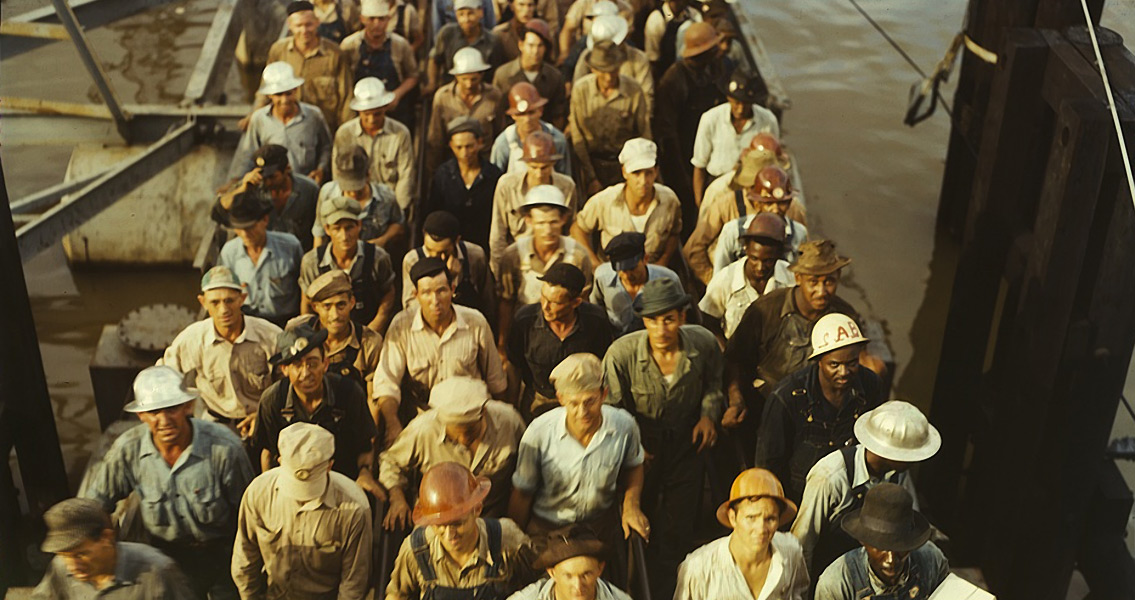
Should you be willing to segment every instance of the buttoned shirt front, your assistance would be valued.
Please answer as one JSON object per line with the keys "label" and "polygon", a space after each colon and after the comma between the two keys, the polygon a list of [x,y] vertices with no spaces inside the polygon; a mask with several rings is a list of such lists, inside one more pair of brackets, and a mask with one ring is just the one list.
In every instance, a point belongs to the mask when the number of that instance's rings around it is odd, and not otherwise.
{"label": "buttoned shirt front", "polygon": [[288,37],[274,43],[268,52],[268,63],[283,61],[291,65],[297,77],[303,78],[304,82],[301,88],[302,97],[320,109],[328,126],[334,128],[351,117],[351,111],[348,105],[353,83],[350,65],[344,58],[338,44],[326,39],[319,38],[319,47],[306,54],[296,49],[294,37]]}
{"label": "buttoned shirt front", "polygon": [[[555,581],[549,578],[545,578],[524,588],[508,597],[508,600],[557,600],[555,593]],[[597,582],[595,600],[631,600],[631,597],[621,590],[601,578]]]}
{"label": "buttoned shirt front", "polygon": [[546,54],[546,59],[540,66],[532,80],[522,67],[519,58],[511,60],[502,65],[495,71],[492,82],[503,94],[507,95],[512,86],[521,82],[531,83],[537,89],[541,97],[548,100],[543,112],[543,119],[552,122],[558,122],[566,118],[568,107],[564,77],[556,67],[548,63]]}
{"label": "buttoned shirt front", "polygon": [[272,382],[272,369],[267,360],[276,352],[276,340],[282,329],[266,320],[245,315],[243,319],[244,325],[240,335],[232,342],[218,336],[212,318],[193,323],[178,334],[157,363],[167,365],[190,377],[208,409],[224,417],[242,419],[255,411],[261,394]]}
{"label": "buttoned shirt front", "polygon": [[75,579],[70,573],[63,558],[58,556],[53,559],[41,582],[33,592],[31,597],[37,600],[93,600],[97,598],[108,600],[196,600],[195,596],[186,578],[174,561],[153,547],[144,544],[128,542],[117,542],[114,578],[108,586],[98,589],[90,583]]}
{"label": "buttoned shirt front", "polygon": [[516,489],[534,496],[532,510],[536,516],[559,526],[595,519],[616,503],[620,474],[644,463],[644,453],[638,426],[633,416],[623,409],[605,404],[602,408],[602,422],[589,443],[585,447],[567,430],[565,408],[557,407],[536,418],[525,432],[520,444],[520,455],[511,483]]}
{"label": "buttoned shirt front", "polygon": [[[465,589],[470,589],[488,582],[486,572],[493,563],[488,544],[488,535],[484,519],[477,519],[479,540],[477,550],[465,565],[459,565],[449,556],[432,527],[426,527],[425,534],[429,562],[435,573],[437,586]],[[499,519],[501,531],[501,560],[499,578],[511,584],[505,587],[514,588],[528,576],[532,559],[529,539],[511,519]],[[412,536],[406,536],[399,550],[386,592],[386,600],[407,600],[418,597],[423,586],[424,580],[412,548]]]}
{"label": "buttoned shirt front", "polygon": [[324,170],[325,175],[331,175],[332,142],[329,125],[317,106],[300,101],[298,114],[285,123],[271,113],[272,105],[267,105],[252,112],[248,128],[242,136],[234,155],[228,175],[228,179],[239,179],[255,167],[253,156],[260,147],[267,144],[281,145],[288,150],[288,159],[294,173],[305,175],[319,168]]}
{"label": "buttoned shirt front", "polygon": [[431,213],[440,210],[452,213],[460,222],[460,231],[462,239],[483,249],[487,247],[491,228],[493,199],[503,173],[498,168],[485,158],[480,159],[480,171],[470,185],[466,184],[456,159],[452,158],[441,164],[434,173],[433,182],[428,200],[419,212],[419,223]]}
{"label": "buttoned shirt front", "polygon": [[320,187],[315,181],[305,176],[293,172],[291,192],[282,206],[278,208],[274,207],[269,216],[268,230],[283,233],[290,233],[299,241],[304,251],[310,250],[313,246],[313,239],[312,232],[317,222],[317,209]]}
{"label": "buttoned shirt front", "polygon": [[705,294],[699,304],[699,310],[720,321],[726,338],[731,337],[748,306],[760,296],[770,291],[795,285],[794,275],[789,269],[789,264],[783,260],[777,260],[771,277],[767,278],[766,285],[760,290],[753,289],[744,273],[748,258],[744,258],[734,262],[715,274],[707,286]]}
{"label": "buttoned shirt front", "polygon": [[732,122],[731,106],[728,102],[717,106],[704,113],[699,121],[691,164],[696,167],[705,169],[711,176],[716,177],[734,168],[740,158],[742,150],[748,147],[752,139],[759,133],[770,133],[779,139],[780,135],[779,125],[774,114],[763,106],[752,104],[753,116],[746,121],[740,132],[736,130]]}
{"label": "buttoned shirt front", "polygon": [[[599,265],[595,270],[594,281],[590,298],[590,302],[605,308],[609,319],[619,336],[641,326],[641,319],[633,313],[633,299],[609,261]],[[681,285],[679,277],[673,270],[659,265],[647,264],[647,281],[666,277]]]}
{"label": "buttoned shirt front", "polygon": [[492,332],[485,317],[473,309],[454,304],[455,318],[440,336],[426,325],[420,310],[404,310],[394,317],[387,334],[378,368],[374,376],[373,398],[391,397],[401,401],[403,376],[408,375],[411,380],[429,390],[438,382],[453,376],[467,376],[485,380],[492,395],[501,395],[507,387],[507,380],[504,375]]}
{"label": "buttoned shirt front", "polygon": [[[744,256],[744,245],[740,237],[756,215],[750,214],[730,221],[722,228],[713,251],[713,267],[715,271],[722,269]],[[803,224],[785,216],[786,226],[786,239],[784,257],[787,262],[795,262],[800,247],[807,240],[808,230]]]}
{"label": "buttoned shirt front", "polygon": [[706,417],[718,424],[724,411],[724,397],[722,389],[723,358],[715,336],[704,328],[696,325],[683,325],[679,330],[680,356],[669,383],[652,357],[647,331],[639,331],[627,334],[613,343],[603,361],[609,403],[626,408],[639,418],[671,428],[692,427],[700,417]]}
{"label": "buttoned shirt front", "polygon": [[[527,169],[526,163],[520,159],[523,157],[522,141],[517,132],[517,127],[515,123],[505,128],[495,139],[490,155],[490,160],[503,172],[509,174],[525,174]],[[541,130],[548,134],[552,137],[555,150],[561,157],[555,164],[555,172],[570,178],[572,174],[569,149],[566,138],[563,133],[547,122],[540,121]]]}
{"label": "buttoned shirt front", "polygon": [[[369,242],[385,234],[390,226],[395,224],[406,225],[404,215],[397,202],[394,193],[388,185],[380,183],[370,182],[371,197],[359,215],[360,225],[360,240]],[[329,199],[344,195],[339,184],[333,180],[321,186],[318,201],[318,205]],[[323,225],[321,211],[317,208],[318,217],[312,228],[312,233],[315,238],[321,239],[327,237]]]}
{"label": "buttoned shirt front", "polygon": [[[497,184],[492,203],[492,213],[487,248],[490,254],[490,265],[494,273],[500,274],[500,262],[506,249],[523,234],[527,233],[527,225],[521,207],[530,188],[526,172],[503,174]],[[562,192],[573,210],[577,206],[576,185],[570,176],[553,172],[551,184]]]}
{"label": "buttoned shirt front", "polygon": [[628,76],[620,75],[618,87],[609,98],[600,92],[595,74],[581,77],[573,86],[570,103],[569,124],[573,137],[573,144],[584,175],[590,178],[594,177],[592,158],[615,160],[626,141],[637,137],[652,138],[650,112],[642,88]]}
{"label": "buttoned shirt front", "polygon": [[[654,79],[649,59],[643,51],[625,43],[621,46],[626,52],[627,58],[620,66],[619,73],[628,77],[638,83],[645,97],[647,103],[648,113],[652,114],[652,110],[654,99]],[[587,64],[587,58],[592,50],[585,48],[579,55],[573,75],[573,83],[592,72]]]}
{"label": "buttoned shirt front", "polygon": [[552,266],[558,263],[570,264],[579,268],[585,276],[585,286],[580,297],[585,297],[589,294],[592,283],[592,269],[589,254],[575,239],[561,235],[558,247],[547,260],[541,259],[535,249],[532,235],[522,235],[504,251],[501,257],[498,278],[498,297],[504,300],[514,300],[519,304],[531,304],[539,302],[543,282],[539,279]]}
{"label": "buttoned shirt front", "polygon": [[517,369],[526,386],[524,399],[529,402],[538,394],[541,399],[533,407],[549,402],[554,402],[556,397],[554,385],[550,382],[551,372],[568,356],[579,353],[588,353],[600,358],[605,354],[613,339],[613,329],[601,307],[585,302],[576,307],[576,321],[571,331],[562,339],[549,327],[539,304],[529,304],[517,310],[509,334],[507,353],[510,361]]}
{"label": "buttoned shirt front", "polygon": [[350,151],[357,146],[365,151],[370,161],[369,177],[372,183],[382,183],[393,189],[399,208],[404,211],[415,204],[417,197],[415,188],[417,167],[410,134],[406,125],[386,116],[381,130],[372,136],[364,130],[358,117],[346,122],[336,131],[334,142],[334,156]]}
{"label": "buttoned shirt front", "polygon": [[488,515],[503,515],[507,507],[509,492],[509,479],[516,464],[518,448],[526,426],[519,413],[510,404],[490,399],[483,408],[484,428],[474,451],[447,436],[444,423],[436,410],[429,410],[419,415],[409,422],[391,446],[380,454],[379,482],[387,489],[398,487],[405,488],[411,473],[423,473],[441,462],[457,462],[469,468],[474,475],[487,477],[491,482],[490,491],[484,502]]}
{"label": "buttoned shirt front", "polygon": [[233,238],[224,245],[218,258],[217,264],[230,268],[242,283],[248,295],[245,305],[251,309],[255,315],[282,322],[300,312],[300,291],[298,282],[303,253],[300,243],[295,237],[289,234],[268,231],[265,245],[256,264],[251,260],[240,238]]}
{"label": "buttoned shirt front", "polygon": [[[310,251],[303,256],[299,276],[299,285],[304,291],[321,273],[336,270],[343,270],[348,274],[353,284],[369,280],[377,286],[378,297],[383,297],[394,289],[395,278],[390,256],[382,247],[372,245],[371,251],[374,255],[370,273],[364,273],[365,261],[366,243],[360,239],[357,243],[355,254],[346,270],[340,268],[333,256],[333,250],[327,245]],[[360,300],[356,294],[356,301]]]}
{"label": "buttoned shirt front", "polygon": [[317,598],[362,599],[367,596],[371,562],[372,540],[371,514],[367,497],[358,485],[340,473],[330,472],[327,488],[321,496],[304,504],[280,492],[280,478],[291,476],[278,467],[259,475],[249,486],[240,508],[240,518],[233,555],[231,573],[242,598]]}
{"label": "buttoned shirt front", "polygon": [[703,546],[688,555],[679,568],[674,600],[714,600],[727,598],[733,600],[802,600],[806,598],[810,581],[799,543],[789,533],[775,532],[770,543],[771,558],[763,587],[754,595],[743,573],[735,561],[729,548],[731,536],[722,537]]}
{"label": "buttoned shirt front", "polygon": [[172,543],[189,543],[231,539],[242,495],[253,477],[252,467],[240,440],[228,428],[215,423],[189,418],[192,429],[191,443],[171,466],[167,463],[153,443],[149,427],[141,424],[128,430],[117,439],[95,469],[81,496],[98,501],[108,513],[113,512],[117,502],[137,491],[143,524],[153,537]]}
{"label": "buttoned shirt front", "polygon": [[[437,162],[444,155],[446,142],[445,129],[448,123],[459,116],[468,116],[481,122],[483,135],[482,139],[487,146],[489,140],[494,140],[498,129],[498,122],[507,104],[501,92],[487,81],[482,81],[480,93],[471,106],[466,104],[458,93],[455,80],[438,88],[434,95],[431,118],[427,134],[427,139]],[[481,156],[487,156],[490,150],[486,147]]]}
{"label": "buttoned shirt front", "polygon": [[949,574],[949,564],[942,552],[930,541],[908,554],[906,565],[894,583],[888,585],[876,576],[869,564],[865,548],[860,547],[843,555],[824,570],[816,584],[815,600],[866,600],[870,598],[900,598],[904,600],[927,600]]}
{"label": "buttoned shirt front", "polygon": [[[587,234],[596,230],[600,231],[601,246],[605,247],[614,236],[627,231],[638,231],[646,235],[645,248],[648,262],[657,261],[663,254],[671,237],[679,235],[682,228],[682,219],[680,202],[673,190],[661,184],[654,184],[654,199],[651,207],[647,209],[645,225],[640,228],[635,226],[625,195],[626,183],[620,183],[606,188],[590,198],[579,213],[575,222]],[[600,251],[600,256],[604,258],[604,253]]]}
{"label": "buttoned shirt front", "polygon": [[853,479],[848,481],[845,460],[838,449],[818,461],[808,473],[803,497],[796,517],[791,527],[791,533],[800,541],[807,564],[819,571],[826,565],[813,565],[813,555],[821,535],[834,525],[832,518],[847,511],[855,501],[850,491],[863,485],[869,489],[882,482],[891,482],[902,486],[911,494],[914,510],[920,509],[913,481],[906,472],[889,471],[880,477],[874,476],[867,467],[863,445],[857,445],[853,463]]}

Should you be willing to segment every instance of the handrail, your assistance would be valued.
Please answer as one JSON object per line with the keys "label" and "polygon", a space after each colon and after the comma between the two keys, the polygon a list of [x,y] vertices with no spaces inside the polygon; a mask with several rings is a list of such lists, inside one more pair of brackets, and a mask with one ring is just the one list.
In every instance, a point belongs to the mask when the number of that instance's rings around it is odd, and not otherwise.
{"label": "handrail", "polygon": [[629,591],[636,586],[638,592],[631,595],[638,600],[651,600],[651,595],[645,553],[645,540],[636,532],[632,530],[628,543],[628,563],[626,589]]}

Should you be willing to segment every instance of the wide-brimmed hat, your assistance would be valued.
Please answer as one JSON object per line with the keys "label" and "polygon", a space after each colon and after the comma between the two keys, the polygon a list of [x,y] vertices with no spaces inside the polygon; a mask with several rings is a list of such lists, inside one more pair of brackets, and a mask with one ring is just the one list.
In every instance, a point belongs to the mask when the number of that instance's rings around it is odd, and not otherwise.
{"label": "wide-brimmed hat", "polygon": [[449,74],[454,76],[487,71],[492,67],[485,62],[484,58],[480,51],[473,47],[466,47],[459,50],[454,54],[453,61],[453,67],[449,70]]}
{"label": "wide-brimmed hat", "polygon": [[360,112],[379,108],[390,105],[395,100],[395,95],[392,91],[388,91],[382,81],[375,77],[365,77],[357,82],[354,87],[354,94],[350,104],[350,109]]}
{"label": "wide-brimmed hat", "polygon": [[180,405],[195,400],[198,396],[198,391],[187,386],[184,374],[167,365],[158,365],[144,368],[135,378],[132,386],[134,399],[122,409],[133,413],[154,411]]}
{"label": "wide-brimmed hat", "polygon": [[866,492],[861,508],[850,512],[841,522],[841,528],[862,544],[887,551],[898,552],[910,552],[922,546],[930,538],[931,528],[928,520],[914,509],[912,496],[900,485],[883,481]]}
{"label": "wide-brimmed hat", "polygon": [[680,283],[670,278],[659,278],[647,282],[633,301],[633,309],[636,316],[643,317],[653,317],[675,309],[680,309],[689,305],[691,298],[683,289]]}
{"label": "wide-brimmed hat", "polygon": [[588,54],[585,60],[587,66],[595,70],[606,73],[613,73],[619,71],[620,67],[627,59],[627,52],[623,47],[612,42],[602,42],[595,45]]}
{"label": "wide-brimmed hat", "polygon": [[715,47],[721,40],[723,36],[710,24],[705,22],[697,22],[689,25],[684,34],[684,47],[681,54],[683,59],[699,55]]}
{"label": "wide-brimmed hat", "polygon": [[432,467],[423,474],[418,496],[412,515],[415,525],[422,526],[451,523],[470,513],[481,504],[490,491],[491,483],[487,477],[475,477],[468,467],[455,462],[443,462]]}
{"label": "wide-brimmed hat", "polygon": [[273,207],[271,200],[258,190],[247,190],[231,195],[222,195],[214,205],[211,214],[212,219],[219,224],[234,229],[246,229],[253,226],[272,211]]}
{"label": "wide-brimmed hat", "polygon": [[44,522],[47,528],[47,533],[40,550],[48,553],[65,552],[73,550],[91,537],[92,533],[100,533],[107,529],[113,529],[111,519],[98,502],[84,498],[68,498],[49,508],[43,515]]}
{"label": "wide-brimmed hat", "polygon": [[532,566],[537,570],[549,569],[568,559],[583,556],[587,556],[602,560],[605,550],[605,546],[590,527],[579,525],[571,525],[548,533],[539,552],[537,557]]}
{"label": "wide-brimmed hat", "polygon": [[302,86],[306,80],[295,75],[293,67],[285,61],[279,61],[268,64],[263,70],[261,85],[257,93],[264,95],[270,95],[282,93]]}
{"label": "wide-brimmed hat", "polygon": [[814,240],[803,243],[800,248],[797,261],[789,267],[792,272],[804,275],[827,275],[839,270],[851,263],[851,259],[836,254],[834,241],[826,240]]}
{"label": "wide-brimmed hat", "polygon": [[335,447],[334,434],[318,425],[305,422],[297,422],[286,427],[279,432],[277,444],[281,474],[277,482],[280,493],[303,503],[322,496],[329,483],[329,474]]}
{"label": "wide-brimmed hat", "polygon": [[718,521],[725,526],[731,528],[728,517],[728,510],[738,502],[747,499],[756,500],[762,498],[769,498],[777,502],[781,509],[780,513],[779,526],[792,522],[798,511],[796,504],[785,497],[782,485],[775,475],[768,470],[757,468],[750,468],[740,473],[735,479],[731,487],[729,499],[718,507],[716,514]]}
{"label": "wide-brimmed hat", "polygon": [[286,330],[277,337],[277,353],[269,359],[270,364],[277,366],[292,363],[316,348],[321,348],[329,333],[325,328],[316,331],[305,325]]}
{"label": "wide-brimmed hat", "polygon": [[885,459],[901,462],[918,462],[931,458],[941,447],[941,437],[938,431],[918,408],[907,402],[900,400],[891,400],[860,416],[856,421],[853,428],[856,440],[867,450]]}

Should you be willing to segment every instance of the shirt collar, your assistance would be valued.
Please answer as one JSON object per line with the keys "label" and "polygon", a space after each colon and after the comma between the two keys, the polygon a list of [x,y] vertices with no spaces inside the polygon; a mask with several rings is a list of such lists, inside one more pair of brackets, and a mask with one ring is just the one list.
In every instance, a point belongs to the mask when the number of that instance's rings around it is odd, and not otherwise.
{"label": "shirt collar", "polygon": [[362,127],[360,119],[356,118],[349,125],[353,136],[357,138],[377,138],[382,136],[386,133],[385,128],[386,121],[384,120],[382,128],[373,136],[367,133]]}
{"label": "shirt collar", "polygon": [[[232,342],[234,346],[246,341],[255,342],[259,342],[263,341],[263,337],[249,326],[248,315],[243,315],[243,328],[236,340]],[[210,325],[207,329],[206,337],[205,341],[207,345],[211,345],[222,342],[228,341],[217,334],[216,326],[212,322],[210,317]]]}
{"label": "shirt collar", "polygon": [[322,39],[319,40],[315,49],[309,54],[304,54],[298,50],[295,45],[295,37],[290,35],[287,39],[287,44],[286,46],[287,50],[299,53],[305,58],[309,58],[313,56],[322,55],[324,51]]}
{"label": "shirt collar", "polygon": [[[305,416],[310,418],[317,412],[325,406],[332,410],[336,405],[334,392],[331,386],[327,384],[327,380],[325,375],[323,382],[323,397],[320,404],[313,413]],[[297,403],[294,389],[289,380],[285,379],[288,389],[284,409],[297,410]],[[303,410],[301,404],[298,410]]]}
{"label": "shirt collar", "polygon": [[[857,444],[854,457],[854,479],[849,486],[853,489],[867,483],[872,479],[866,463],[865,456],[865,447],[861,444]],[[900,474],[893,470],[885,473],[878,481],[889,481],[898,483]]]}
{"label": "shirt collar", "polygon": [[[454,314],[454,320],[446,330],[442,332],[442,336],[451,329],[455,327],[459,330],[468,328],[468,325],[462,314],[455,303],[452,307]],[[420,331],[427,329],[424,319],[422,315],[420,307],[416,312],[411,326],[411,330]]]}
{"label": "shirt collar", "polygon": [[[462,565],[458,565],[456,569],[460,572],[479,563],[483,563],[492,567],[493,563],[492,556],[488,544],[488,536],[486,526],[483,519],[477,518],[478,536],[478,543],[477,552],[473,560],[470,564]],[[434,562],[439,563],[443,561],[452,561],[441,545],[440,537],[435,534],[429,544],[431,558]]]}
{"label": "shirt collar", "polygon": [[[320,266],[330,266],[338,268],[333,256],[333,251],[329,241],[328,243],[328,247],[326,252],[320,262]],[[357,241],[357,249],[350,266],[347,270],[349,273],[353,268],[358,259],[358,258],[362,256],[364,250],[363,243],[364,243],[361,239]]]}
{"label": "shirt collar", "polygon": [[[751,288],[746,276],[744,267],[748,258],[746,257],[731,264],[727,269],[733,269],[733,274],[730,280],[730,291],[734,293],[743,291],[747,288]],[[759,294],[762,290],[755,290]]]}

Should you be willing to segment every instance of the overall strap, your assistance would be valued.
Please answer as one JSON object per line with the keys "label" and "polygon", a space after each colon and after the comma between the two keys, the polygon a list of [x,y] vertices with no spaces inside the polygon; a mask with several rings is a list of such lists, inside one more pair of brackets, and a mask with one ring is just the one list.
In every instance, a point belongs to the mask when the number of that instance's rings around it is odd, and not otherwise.
{"label": "overall strap", "polygon": [[430,559],[429,548],[425,538],[425,527],[416,527],[411,535],[411,547],[423,579],[427,584],[431,584],[437,580],[436,573],[433,567]]}
{"label": "overall strap", "polygon": [[502,548],[502,537],[501,526],[498,519],[484,519],[488,536],[488,543],[490,555],[492,559],[492,564],[486,574],[487,579],[493,579],[498,577],[503,563]]}
{"label": "overall strap", "polygon": [[745,217],[747,214],[747,210],[744,198],[744,191],[739,189],[740,190],[735,190],[735,203],[738,213],[739,218]]}

